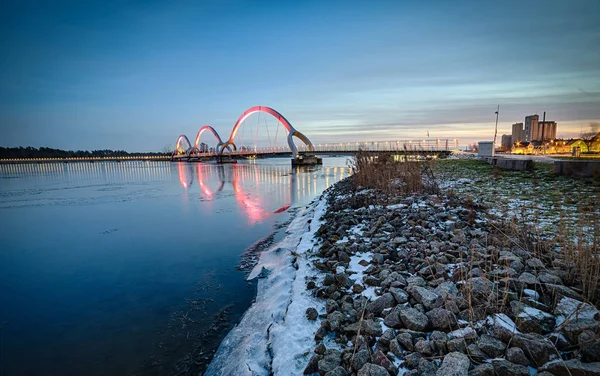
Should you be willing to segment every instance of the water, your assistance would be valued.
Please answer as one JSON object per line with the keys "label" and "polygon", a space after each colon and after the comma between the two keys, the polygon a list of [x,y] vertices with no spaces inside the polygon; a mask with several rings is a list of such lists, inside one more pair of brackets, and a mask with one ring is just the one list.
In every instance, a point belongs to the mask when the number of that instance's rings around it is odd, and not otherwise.
{"label": "water", "polygon": [[0,165],[0,375],[69,375],[192,374],[202,370],[201,360],[207,358],[252,301],[256,287],[245,280],[245,273],[235,268],[251,261],[253,252],[281,237],[283,228],[298,207],[306,204],[326,188],[347,175],[344,158],[325,158],[323,167],[316,170],[291,170],[289,159],[274,159],[228,165],[146,162]]}

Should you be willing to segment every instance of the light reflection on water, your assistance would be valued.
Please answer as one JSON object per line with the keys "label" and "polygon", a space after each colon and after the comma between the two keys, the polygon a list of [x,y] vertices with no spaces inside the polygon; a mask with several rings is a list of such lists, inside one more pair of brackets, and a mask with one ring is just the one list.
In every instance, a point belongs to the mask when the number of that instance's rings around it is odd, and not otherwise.
{"label": "light reflection on water", "polygon": [[[326,158],[324,168],[294,171],[286,158],[231,165],[155,162],[63,163],[0,165],[0,324],[6,322],[0,332],[0,370],[6,375],[48,374],[65,375],[131,374],[163,345],[173,355],[163,361],[163,371],[168,370],[181,354],[195,345],[194,335],[210,325],[210,318],[226,306],[232,306],[234,320],[250,305],[253,292],[235,267],[248,246],[273,232],[273,228],[289,219],[289,208],[305,205],[327,187],[347,175],[344,159]],[[180,323],[173,320],[190,311],[188,301],[203,302],[197,332],[182,331]],[[162,343],[169,337],[172,343]]]}

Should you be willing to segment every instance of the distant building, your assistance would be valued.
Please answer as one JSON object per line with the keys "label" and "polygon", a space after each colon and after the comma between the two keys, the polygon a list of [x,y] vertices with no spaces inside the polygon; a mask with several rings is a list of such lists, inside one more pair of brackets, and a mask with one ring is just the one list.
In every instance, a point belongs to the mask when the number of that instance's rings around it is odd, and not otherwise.
{"label": "distant building", "polygon": [[557,123],[554,121],[541,121],[543,122],[538,122],[538,130],[539,138],[537,138],[537,140],[542,141],[542,136],[544,140],[552,140],[556,139]]}
{"label": "distant building", "polygon": [[556,138],[557,128],[557,123],[554,121],[539,121],[539,115],[530,115],[525,118],[524,135],[524,141],[528,142],[535,141],[552,140]]}
{"label": "distant building", "polygon": [[535,114],[535,115],[526,116],[525,118],[524,133],[524,140],[525,142],[529,142],[536,139],[535,136],[537,136],[538,128],[539,115]]}
{"label": "distant building", "polygon": [[525,142],[517,142],[513,145],[512,150],[512,154],[532,154],[534,150],[534,144],[531,142],[523,141]]}
{"label": "distant building", "polygon": [[504,134],[501,139],[501,146],[504,151],[510,151],[512,147],[512,140],[513,136]]}
{"label": "distant building", "polygon": [[510,143],[523,142],[525,139],[525,134],[524,129],[522,121],[521,123],[516,123],[512,125],[512,142]]}

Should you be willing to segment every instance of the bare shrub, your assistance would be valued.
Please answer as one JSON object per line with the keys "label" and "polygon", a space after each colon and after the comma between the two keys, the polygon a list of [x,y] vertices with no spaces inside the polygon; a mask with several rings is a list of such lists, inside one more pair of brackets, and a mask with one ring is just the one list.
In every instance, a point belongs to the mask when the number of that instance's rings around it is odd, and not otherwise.
{"label": "bare shrub", "polygon": [[401,195],[426,192],[430,193],[437,192],[437,188],[430,162],[405,155],[394,159],[394,156],[359,150],[349,162],[349,166],[354,173],[353,180],[356,187],[360,187],[368,189],[373,189],[390,195],[397,194]]}

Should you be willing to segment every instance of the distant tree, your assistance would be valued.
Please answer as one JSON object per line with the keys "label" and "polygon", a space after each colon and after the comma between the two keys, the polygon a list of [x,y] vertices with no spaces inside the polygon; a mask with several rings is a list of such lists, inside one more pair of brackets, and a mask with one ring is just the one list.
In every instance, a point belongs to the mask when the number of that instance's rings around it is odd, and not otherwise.
{"label": "distant tree", "polygon": [[594,122],[589,124],[589,131],[581,134],[581,138],[582,142],[586,145],[588,151],[592,149],[593,143],[598,141],[596,138],[600,132],[600,123]]}

